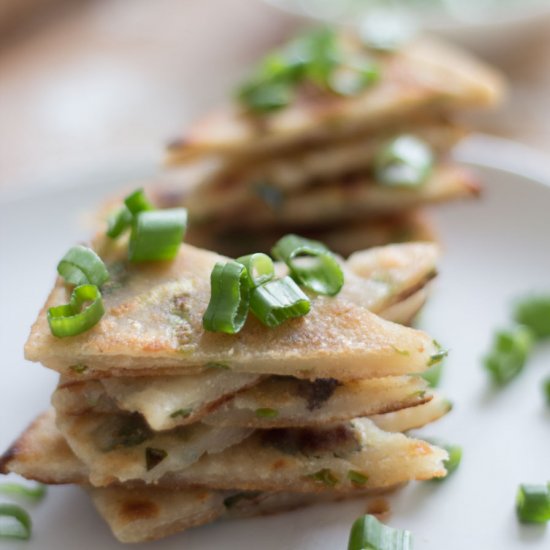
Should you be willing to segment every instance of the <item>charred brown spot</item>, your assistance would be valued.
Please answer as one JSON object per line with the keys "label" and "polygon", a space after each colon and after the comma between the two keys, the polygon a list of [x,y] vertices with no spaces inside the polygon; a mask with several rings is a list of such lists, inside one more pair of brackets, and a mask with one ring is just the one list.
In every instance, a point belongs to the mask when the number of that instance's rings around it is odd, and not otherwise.
{"label": "charred brown spot", "polygon": [[298,386],[298,395],[306,400],[308,410],[312,411],[319,408],[331,397],[335,390],[341,383],[337,380],[333,378],[320,378],[312,381],[308,380],[300,380]]}
{"label": "charred brown spot", "polygon": [[157,505],[151,501],[147,500],[141,500],[137,499],[135,500],[129,500],[123,503],[120,510],[119,515],[122,520],[126,522],[131,522],[139,520],[151,519],[155,518],[159,515],[160,511]]}
{"label": "charred brown spot", "polygon": [[282,469],[287,465],[286,460],[285,460],[281,458],[279,459],[278,459],[272,464],[271,469],[274,470],[278,470]]}

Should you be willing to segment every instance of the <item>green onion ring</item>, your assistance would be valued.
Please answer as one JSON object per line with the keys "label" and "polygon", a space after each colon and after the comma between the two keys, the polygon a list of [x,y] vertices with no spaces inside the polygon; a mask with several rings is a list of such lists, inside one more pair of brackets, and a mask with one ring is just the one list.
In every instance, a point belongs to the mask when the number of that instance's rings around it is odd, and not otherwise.
{"label": "green onion ring", "polygon": [[[290,270],[290,274],[298,283],[319,294],[334,296],[341,290],[344,280],[343,272],[335,256],[326,246],[319,242],[290,234],[280,239],[272,250],[272,254],[278,259],[286,263]],[[305,256],[311,257],[307,265],[302,265],[296,260]]]}
{"label": "green onion ring", "polygon": [[409,531],[392,528],[381,523],[373,515],[366,515],[359,518],[353,523],[350,534],[348,545],[348,550],[364,550],[368,549],[379,550],[412,550],[412,536]]}
{"label": "green onion ring", "polygon": [[213,332],[220,332],[228,334],[234,334],[240,331],[247,319],[249,304],[249,281],[246,268],[240,263],[233,261],[225,263],[217,263],[211,274],[211,295],[209,304],[203,318],[203,326],[205,330]]}
{"label": "green onion ring", "polygon": [[[47,318],[51,331],[53,335],[60,338],[70,336],[74,336],[88,330],[98,323],[104,313],[104,307],[100,291],[95,285],[81,285],[73,289],[69,304],[49,308],[47,314]],[[83,306],[87,302],[91,303],[83,308]]]}
{"label": "green onion ring", "polygon": [[124,202],[127,208],[130,212],[134,216],[141,212],[145,211],[154,210],[154,207],[146,197],[143,189],[141,188],[135,191],[129,195],[125,198]]}
{"label": "green onion ring", "polygon": [[120,236],[126,229],[130,227],[133,218],[132,214],[125,205],[115,213],[109,217],[108,222],[108,228],[106,234],[110,238],[114,239]]}
{"label": "green onion ring", "polygon": [[516,508],[518,517],[522,523],[545,523],[550,521],[550,484],[544,485],[537,485],[521,484],[518,489],[516,500]]}
{"label": "green onion ring", "polygon": [[80,245],[75,245],[64,256],[58,264],[57,268],[58,274],[71,284],[76,285],[90,284],[100,286],[109,279],[109,274],[105,265],[99,256],[90,248]]}
{"label": "green onion ring", "polygon": [[133,220],[128,253],[130,261],[138,262],[149,261],[172,260],[177,254],[185,233],[187,224],[187,211],[183,207],[163,210],[142,211]]}
{"label": "green onion ring", "polygon": [[30,538],[32,529],[32,523],[29,514],[22,508],[13,504],[0,503],[0,518],[3,517],[10,518],[14,521],[4,522],[0,522],[0,538],[6,538],[22,540],[27,540]]}
{"label": "green onion ring", "polygon": [[249,281],[249,285],[251,289],[261,285],[274,278],[274,263],[269,256],[263,253],[255,253],[237,258],[237,262],[242,264],[246,267]]}
{"label": "green onion ring", "polygon": [[310,301],[307,297],[291,278],[287,276],[281,279],[275,279],[253,289],[250,298],[250,308],[256,317],[265,325],[269,327],[274,327],[278,326],[289,319],[300,317],[306,314],[310,311],[311,305]]}
{"label": "green onion ring", "polygon": [[17,483],[2,483],[0,486],[0,494],[24,498],[31,501],[37,502],[43,499],[46,494],[47,489],[45,485],[37,483],[34,486],[30,486]]}

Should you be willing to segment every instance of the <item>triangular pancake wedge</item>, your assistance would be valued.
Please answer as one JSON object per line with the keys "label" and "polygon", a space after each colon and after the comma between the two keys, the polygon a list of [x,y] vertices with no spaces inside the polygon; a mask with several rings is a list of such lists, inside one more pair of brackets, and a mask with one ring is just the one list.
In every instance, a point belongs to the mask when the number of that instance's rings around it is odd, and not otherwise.
{"label": "triangular pancake wedge", "polygon": [[310,314],[273,329],[265,328],[251,315],[242,331],[237,336],[204,332],[202,318],[210,297],[210,274],[216,262],[227,260],[214,253],[182,245],[175,261],[130,265],[125,259],[124,244],[100,252],[112,273],[111,280],[102,289],[106,314],[96,326],[81,335],[60,339],[51,334],[46,317],[47,307],[67,303],[70,293],[61,280],[57,282],[32,329],[25,349],[26,357],[69,376],[76,377],[74,367],[88,376],[108,376],[197,373],[213,363],[222,364],[236,372],[289,375],[305,378],[333,377],[340,380],[406,374],[422,371],[441,355],[440,347],[425,333],[386,321],[342,296],[313,298]]}

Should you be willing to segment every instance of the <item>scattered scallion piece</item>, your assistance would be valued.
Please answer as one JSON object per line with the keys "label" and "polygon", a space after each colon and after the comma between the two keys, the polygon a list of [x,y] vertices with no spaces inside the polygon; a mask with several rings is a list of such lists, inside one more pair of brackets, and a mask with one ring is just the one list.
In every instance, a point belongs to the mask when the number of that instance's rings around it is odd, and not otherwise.
{"label": "scattered scallion piece", "polygon": [[241,263],[230,261],[226,263],[217,263],[211,274],[211,295],[209,304],[203,318],[203,327],[208,331],[234,334],[240,331],[246,321],[249,305],[249,284],[247,270]]}
{"label": "scattered scallion piece", "polygon": [[49,308],[47,314],[47,318],[52,334],[57,337],[63,337],[74,336],[88,330],[98,323],[104,313],[104,307],[100,291],[95,285],[82,285],[74,288],[72,292],[69,304]]}
{"label": "scattered scallion piece", "polygon": [[385,525],[379,521],[372,515],[366,515],[359,518],[353,523],[350,534],[348,545],[348,550],[412,550],[412,536],[409,531],[396,529]]}
{"label": "scattered scallion piece", "polygon": [[537,339],[542,339],[550,337],[550,296],[546,295],[536,295],[524,299],[516,304],[514,315],[516,322],[529,328]]}
{"label": "scattered scallion piece", "polygon": [[347,475],[348,479],[353,483],[351,484],[358,486],[362,486],[366,484],[368,480],[368,476],[360,472],[353,470],[349,470]]}
{"label": "scattered scallion piece", "polygon": [[343,273],[336,257],[326,246],[319,242],[290,234],[280,239],[271,251],[274,257],[284,262],[288,265],[292,278],[302,285],[316,293],[333,296],[339,293],[344,283]]}
{"label": "scattered scallion piece", "polygon": [[521,484],[518,489],[516,500],[516,509],[519,520],[524,523],[547,523],[550,519],[550,484],[544,485],[539,485]]}
{"label": "scattered scallion piece", "polygon": [[425,371],[419,374],[427,383],[428,381],[428,385],[433,388],[437,387],[439,385],[442,374],[443,368],[443,362],[440,362],[432,366]]}
{"label": "scattered scallion piece", "polygon": [[272,419],[277,417],[279,413],[278,414],[278,410],[270,408],[260,408],[255,410],[256,417],[261,418]]}
{"label": "scattered scallion piece", "polygon": [[129,258],[133,262],[172,260],[177,254],[185,233],[187,222],[187,210],[182,208],[142,211],[133,220],[128,252]]}
{"label": "scattered scallion piece", "polygon": [[30,501],[36,502],[40,501],[45,497],[47,490],[46,486],[38,483],[32,486],[9,482],[0,484],[0,494],[17,497],[20,497]]}
{"label": "scattered scallion piece", "polygon": [[459,445],[450,444],[436,438],[424,438],[430,443],[446,450],[449,456],[443,463],[447,472],[446,476],[439,478],[433,478],[433,481],[441,481],[445,479],[454,472],[456,471],[460,464],[462,457],[462,449]]}
{"label": "scattered scallion piece", "polygon": [[69,249],[58,264],[57,269],[60,276],[64,278],[67,283],[77,285],[90,284],[100,286],[106,282],[109,278],[109,273],[105,265],[99,256],[90,248],[80,245],[76,245]]}
{"label": "scattered scallion piece", "polygon": [[280,82],[274,82],[272,83],[264,83],[252,84],[242,88],[238,95],[239,99],[244,103],[253,111],[262,112],[274,111],[282,108],[289,104],[293,96],[293,92],[291,86],[286,83]]}
{"label": "scattered scallion piece", "polygon": [[380,73],[376,64],[369,60],[361,60],[347,63],[333,70],[328,79],[328,87],[334,92],[343,96],[353,96],[358,94],[379,80]]}
{"label": "scattered scallion piece", "polygon": [[121,235],[124,231],[130,227],[133,218],[132,214],[125,205],[116,212],[109,217],[108,222],[108,228],[106,233],[109,238],[115,239]]}
{"label": "scattered scallion piece", "polygon": [[412,135],[401,135],[383,146],[374,158],[374,170],[376,181],[380,184],[393,187],[413,188],[424,184],[430,175],[433,167],[434,157],[429,145],[422,140]]}
{"label": "scattered scallion piece", "polygon": [[543,389],[545,396],[547,404],[550,406],[550,376],[543,381]]}
{"label": "scattered scallion piece", "polygon": [[534,339],[531,330],[523,326],[518,326],[508,331],[501,331],[496,334],[491,351],[484,359],[484,365],[495,383],[502,385],[507,383],[521,372],[532,349]]}
{"label": "scattered scallion piece", "polygon": [[145,195],[144,190],[140,188],[136,190],[129,195],[125,198],[124,202],[129,212],[134,216],[141,212],[145,211],[154,210],[154,206],[150,202]]}
{"label": "scattered scallion piece", "polygon": [[310,312],[311,304],[309,299],[289,276],[280,279],[275,279],[255,288],[250,295],[250,309],[259,320],[265,325],[269,327],[275,327],[290,319],[300,317]]}
{"label": "scattered scallion piece", "polygon": [[237,262],[242,264],[246,267],[250,288],[252,289],[265,283],[271,280],[275,275],[273,262],[270,257],[262,253],[255,253],[237,258]]}
{"label": "scattered scallion piece", "polygon": [[32,529],[32,523],[29,514],[22,508],[14,504],[0,503],[0,538],[5,538],[23,540],[27,540],[30,538]]}
{"label": "scattered scallion piece", "polygon": [[333,487],[338,483],[338,479],[330,469],[324,468],[314,473],[307,476],[316,482],[324,485],[328,487]]}

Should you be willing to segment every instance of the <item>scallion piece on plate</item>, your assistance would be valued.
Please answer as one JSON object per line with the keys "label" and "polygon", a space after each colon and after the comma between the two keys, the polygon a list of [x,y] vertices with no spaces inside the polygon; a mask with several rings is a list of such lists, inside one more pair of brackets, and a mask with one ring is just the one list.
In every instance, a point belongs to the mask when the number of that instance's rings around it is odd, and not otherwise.
{"label": "scallion piece on plate", "polygon": [[446,476],[439,478],[433,478],[433,481],[441,481],[445,479],[454,472],[456,471],[460,464],[462,457],[462,448],[459,446],[454,444],[450,444],[436,438],[426,438],[426,441],[447,451],[448,457],[443,463],[447,472]]}
{"label": "scallion piece on plate", "polygon": [[550,337],[550,296],[536,295],[524,299],[516,304],[514,317],[517,322],[529,328],[537,339],[541,339]]}
{"label": "scallion piece on plate", "polygon": [[150,202],[145,195],[144,190],[141,188],[136,190],[125,198],[124,202],[126,206],[130,213],[134,216],[141,212],[145,211],[154,210],[154,206]]}
{"label": "scallion piece on plate", "polygon": [[283,108],[291,102],[293,95],[293,91],[290,85],[284,82],[268,82],[266,83],[252,84],[242,88],[238,95],[240,99],[250,110],[258,112],[268,112],[277,110]]}
{"label": "scallion piece on plate", "polygon": [[310,310],[311,304],[309,299],[289,276],[279,279],[272,280],[252,290],[250,297],[250,308],[256,317],[265,325],[269,327],[275,327],[290,319],[300,317],[307,314]]}
{"label": "scallion piece on plate", "polygon": [[124,231],[130,227],[133,218],[132,214],[125,205],[115,213],[110,216],[108,220],[108,228],[106,233],[109,238],[115,239],[121,235]]}
{"label": "scallion piece on plate", "polygon": [[133,220],[128,253],[131,262],[172,260],[177,254],[185,233],[187,222],[187,211],[183,208],[174,208],[174,209],[141,211]]}
{"label": "scallion piece on plate", "polygon": [[80,245],[74,246],[66,253],[58,264],[57,269],[60,276],[64,278],[66,282],[76,285],[90,284],[100,286],[106,282],[109,278],[109,273],[105,265],[99,256],[90,248]]}
{"label": "scallion piece on plate", "polygon": [[21,540],[27,540],[30,538],[32,529],[32,523],[29,514],[22,508],[14,504],[0,503],[0,538],[16,539]]}
{"label": "scallion piece on plate", "polygon": [[379,521],[372,515],[366,515],[359,518],[353,523],[350,534],[348,545],[348,550],[412,550],[412,536],[409,531],[396,529],[385,525]]}
{"label": "scallion piece on plate", "polygon": [[412,135],[401,135],[383,146],[376,155],[374,161],[374,167],[375,179],[379,184],[392,187],[407,188],[413,188],[423,185],[430,175],[433,167],[434,157],[429,145],[422,140]]}
{"label": "scallion piece on plate", "polygon": [[46,494],[47,489],[45,485],[36,483],[32,486],[9,482],[0,484],[0,494],[10,496],[23,498],[30,501],[37,502],[43,499]]}
{"label": "scallion piece on plate", "polygon": [[275,275],[273,262],[268,255],[261,253],[255,253],[237,258],[237,262],[242,264],[246,267],[247,271],[250,288],[254,288],[263,284],[271,280]]}
{"label": "scallion piece on plate", "polygon": [[430,387],[434,388],[438,386],[442,375],[443,368],[444,362],[440,362],[434,365],[433,365],[419,375],[427,382]]}
{"label": "scallion piece on plate", "polygon": [[248,274],[246,268],[241,263],[230,261],[224,264],[220,262],[216,264],[211,274],[211,295],[209,304],[203,318],[203,326],[207,331],[234,334],[240,331],[246,320],[248,312],[250,295]]}
{"label": "scallion piece on plate", "polygon": [[290,234],[280,239],[271,251],[274,257],[286,263],[290,270],[290,275],[301,285],[319,294],[334,296],[340,291],[344,283],[344,275],[336,257],[326,246],[319,242]]}
{"label": "scallion piece on plate", "polygon": [[77,335],[88,330],[98,323],[104,313],[104,308],[100,290],[94,285],[81,285],[73,289],[69,303],[64,305],[49,308],[47,314],[47,318],[52,334],[59,338]]}
{"label": "scallion piece on plate", "polygon": [[516,509],[519,520],[524,523],[545,523],[550,521],[550,484],[544,485],[539,485],[521,484],[518,489],[516,500]]}
{"label": "scallion piece on plate", "polygon": [[531,330],[523,326],[518,326],[508,331],[501,331],[496,334],[491,351],[488,354],[484,359],[484,365],[494,382],[502,386],[507,383],[521,372],[532,349],[534,339]]}

